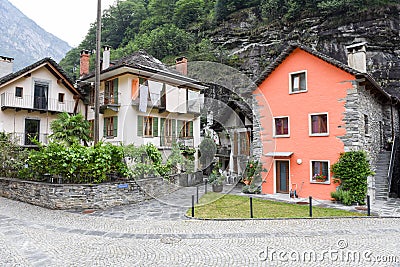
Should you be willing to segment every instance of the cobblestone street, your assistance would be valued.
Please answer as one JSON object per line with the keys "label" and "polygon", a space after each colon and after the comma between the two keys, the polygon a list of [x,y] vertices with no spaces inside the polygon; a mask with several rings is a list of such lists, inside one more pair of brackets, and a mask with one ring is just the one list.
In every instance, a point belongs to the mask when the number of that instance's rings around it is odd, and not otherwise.
{"label": "cobblestone street", "polygon": [[[91,214],[45,209],[16,201],[0,198],[0,266],[7,266],[400,266],[400,219],[396,218],[326,219],[214,221],[185,219],[181,214],[187,207],[174,206],[165,198],[157,204],[151,203],[121,207]],[[157,206],[154,216],[140,216],[139,210],[146,210],[146,204],[149,210]],[[185,195],[192,195],[192,190]]]}

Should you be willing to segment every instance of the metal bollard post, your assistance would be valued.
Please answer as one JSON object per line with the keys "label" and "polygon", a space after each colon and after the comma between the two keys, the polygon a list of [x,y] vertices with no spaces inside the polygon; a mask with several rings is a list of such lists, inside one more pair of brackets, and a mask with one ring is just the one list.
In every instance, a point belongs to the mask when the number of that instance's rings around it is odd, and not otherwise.
{"label": "metal bollard post", "polygon": [[250,199],[250,217],[253,218],[253,200],[251,196]]}
{"label": "metal bollard post", "polygon": [[199,201],[199,186],[196,186],[196,202],[198,205]]}
{"label": "metal bollard post", "polygon": [[195,210],[194,197],[196,196],[192,195],[192,216],[193,218],[195,214]]}
{"label": "metal bollard post", "polygon": [[205,180],[205,194],[207,194],[207,184],[208,180],[206,178]]}
{"label": "metal bollard post", "polygon": [[309,216],[312,217],[312,196],[309,196]]}
{"label": "metal bollard post", "polygon": [[371,209],[370,204],[370,197],[371,196],[367,195],[367,216],[371,216],[371,210],[370,207]]}

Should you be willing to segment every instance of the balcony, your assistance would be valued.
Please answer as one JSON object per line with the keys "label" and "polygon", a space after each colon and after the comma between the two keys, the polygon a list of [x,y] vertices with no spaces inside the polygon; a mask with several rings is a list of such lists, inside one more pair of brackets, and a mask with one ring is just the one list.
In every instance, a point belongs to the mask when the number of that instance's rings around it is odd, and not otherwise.
{"label": "balcony", "polygon": [[[160,94],[154,93],[150,93],[150,96],[147,97],[147,101],[146,104],[147,108],[162,108],[163,105],[161,105],[162,103],[161,99]],[[139,106],[140,104],[140,97],[139,95],[136,99],[132,100],[132,103],[130,103],[134,106]]]}
{"label": "balcony", "polygon": [[100,113],[104,114],[104,111],[108,109],[112,110],[113,111],[118,112],[121,105],[120,104],[118,101],[118,96],[109,95],[102,93],[100,93],[99,97],[100,109]]}
{"label": "balcony", "polygon": [[25,95],[22,97],[16,97],[14,93],[2,93],[0,97],[1,99],[0,104],[3,111],[7,109],[14,109],[18,111],[20,110],[37,111],[43,112],[62,113],[62,112],[73,113],[75,105],[75,101],[69,101],[59,102],[58,99],[33,96]]}

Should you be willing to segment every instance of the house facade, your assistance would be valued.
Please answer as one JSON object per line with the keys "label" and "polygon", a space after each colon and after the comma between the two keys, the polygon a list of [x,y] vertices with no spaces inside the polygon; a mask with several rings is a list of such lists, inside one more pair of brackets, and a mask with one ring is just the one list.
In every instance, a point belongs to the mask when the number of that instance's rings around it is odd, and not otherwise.
{"label": "house facade", "polygon": [[[388,144],[399,132],[399,123],[398,100],[387,93],[365,72],[365,43],[360,43],[348,47],[349,66],[326,56],[310,48],[298,45],[291,45],[270,65],[258,82],[258,89],[254,92],[255,100],[255,112],[259,119],[260,125],[259,130],[254,139],[262,144],[260,157],[267,171],[263,176],[262,192],[267,194],[286,193],[295,190],[299,197],[313,196],[318,199],[330,199],[330,192],[336,190],[337,185],[334,181],[331,171],[331,165],[337,161],[342,152],[354,150],[365,150],[368,154],[372,168],[376,167],[377,158],[381,152],[388,148]],[[373,195],[374,185],[374,178],[369,177],[369,193]]]}
{"label": "house facade", "polygon": [[[201,90],[205,88],[198,81],[191,79],[176,71],[171,70],[159,61],[145,52],[140,51],[112,63],[108,61],[110,57],[110,50],[106,47],[103,54],[103,67],[101,72],[100,95],[99,135],[100,140],[117,144],[133,144],[137,146],[144,144],[152,143],[162,151],[165,159],[169,156],[173,142],[191,148],[198,148],[200,141],[200,118]],[[87,87],[87,119],[93,123],[94,119],[94,89],[93,85],[95,78],[93,74],[83,73],[80,83]],[[83,51],[81,55],[81,70],[88,70],[89,58],[87,52]],[[185,61],[178,66],[185,71]],[[197,152],[195,154],[197,163]]]}
{"label": "house facade", "polygon": [[72,82],[57,63],[50,58],[45,58],[16,72],[12,72],[13,59],[1,57],[0,62],[1,77],[0,78],[0,104],[1,108],[0,117],[0,132],[10,133],[13,138],[19,145],[26,146],[35,146],[32,142],[32,138],[36,138],[39,141],[46,144],[48,141],[48,135],[51,134],[50,125],[53,120],[57,118],[57,114],[64,112],[72,114],[82,111],[83,103],[80,99],[80,95],[74,86]]}

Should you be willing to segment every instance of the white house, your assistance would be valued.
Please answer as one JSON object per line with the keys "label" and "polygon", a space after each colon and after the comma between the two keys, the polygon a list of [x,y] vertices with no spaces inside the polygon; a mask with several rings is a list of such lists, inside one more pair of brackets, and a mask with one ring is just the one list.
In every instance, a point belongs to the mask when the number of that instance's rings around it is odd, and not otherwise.
{"label": "white house", "polygon": [[[106,46],[103,55],[103,66],[100,77],[100,103],[99,128],[101,129],[99,134],[100,140],[116,144],[121,143],[125,145],[131,144],[138,145],[152,143],[163,152],[165,159],[169,154],[173,141],[188,147],[198,148],[200,141],[200,116],[201,90],[205,88],[200,82],[184,76],[186,60],[182,59],[179,65],[182,73],[168,68],[158,60],[143,51],[136,52],[131,55],[110,64],[110,49]],[[95,75],[87,73],[89,69],[89,55],[88,51],[81,51],[81,78],[79,83],[88,91],[88,109],[87,117],[89,121],[93,123],[94,117],[94,85]]]}
{"label": "white house", "polygon": [[58,64],[50,58],[45,58],[16,72],[12,73],[13,58],[0,57],[0,104],[1,108],[0,117],[0,132],[10,133],[19,144],[25,146],[34,146],[30,138],[35,138],[43,143],[47,143],[47,138],[50,133],[50,123],[56,118],[58,113],[67,112],[71,114],[79,112],[83,108],[83,103],[80,99],[80,94],[74,87],[72,82]]}

